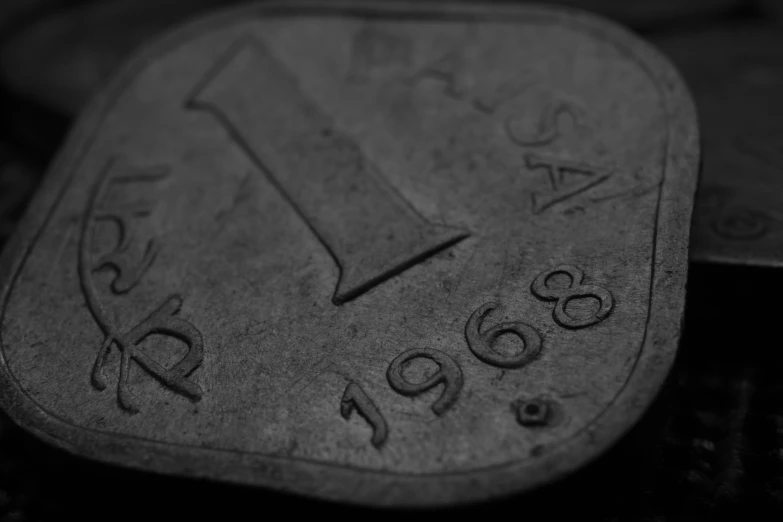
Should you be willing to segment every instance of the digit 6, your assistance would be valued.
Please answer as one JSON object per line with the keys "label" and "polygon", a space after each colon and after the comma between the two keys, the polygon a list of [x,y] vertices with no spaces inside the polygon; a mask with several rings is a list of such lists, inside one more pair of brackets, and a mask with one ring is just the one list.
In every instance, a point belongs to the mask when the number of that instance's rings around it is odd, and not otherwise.
{"label": "digit 6", "polygon": [[[540,335],[534,328],[522,322],[517,321],[500,323],[482,332],[481,327],[484,320],[489,313],[499,306],[495,303],[486,303],[477,309],[471,316],[466,325],[465,333],[469,348],[477,358],[486,363],[497,367],[513,369],[522,367],[529,363],[540,353],[542,342]],[[503,355],[492,348],[494,342],[504,333],[513,333],[523,341],[524,349],[521,353],[513,355]]]}

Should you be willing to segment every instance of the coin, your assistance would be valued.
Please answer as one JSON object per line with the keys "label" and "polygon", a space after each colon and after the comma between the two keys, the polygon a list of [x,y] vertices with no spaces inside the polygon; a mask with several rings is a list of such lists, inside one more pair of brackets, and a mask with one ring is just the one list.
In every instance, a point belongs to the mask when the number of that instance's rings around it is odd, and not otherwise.
{"label": "coin", "polygon": [[691,248],[691,257],[696,261],[778,266],[783,265],[783,213],[781,209],[781,189],[783,185],[783,148],[780,144],[783,132],[778,116],[783,109],[779,94],[783,84],[783,40],[778,31],[754,25],[741,25],[715,29],[685,36],[663,38],[656,41],[681,70],[694,93],[701,120],[703,146],[705,151],[703,171],[694,214]]}
{"label": "coin", "polygon": [[242,483],[353,503],[400,506],[457,504],[523,491],[566,476],[607,450],[641,416],[664,380],[676,352],[682,320],[690,216],[699,155],[695,111],[685,85],[663,56],[629,32],[600,18],[549,8],[428,4],[286,3],[227,11],[176,31],[134,58],[82,115],[3,257],[1,402],[16,422],[51,443],[91,459],[158,472]]}
{"label": "coin", "polygon": [[755,0],[753,3],[756,8],[759,12],[772,18],[778,21],[783,17],[783,6],[778,2],[774,0]]}

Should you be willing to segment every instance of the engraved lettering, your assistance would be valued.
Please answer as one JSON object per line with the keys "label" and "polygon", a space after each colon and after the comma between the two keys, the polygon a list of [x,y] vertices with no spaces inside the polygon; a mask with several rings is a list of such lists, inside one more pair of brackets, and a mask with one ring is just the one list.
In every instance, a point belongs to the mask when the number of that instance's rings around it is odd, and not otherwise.
{"label": "engraved lettering", "polygon": [[[455,404],[463,385],[463,377],[461,369],[455,360],[443,352],[428,348],[421,348],[406,351],[397,357],[390,365],[387,371],[387,379],[393,390],[404,396],[415,396],[425,392],[440,384],[445,385],[440,397],[431,407],[436,415],[441,416]],[[439,365],[439,370],[422,383],[411,383],[402,376],[403,365],[416,358],[427,358]]]}
{"label": "engraved lettering", "polygon": [[[557,301],[553,313],[553,317],[556,323],[566,328],[573,329],[580,329],[601,322],[609,316],[614,306],[614,298],[608,290],[598,285],[583,285],[584,273],[574,265],[562,265],[541,273],[531,285],[531,290],[534,296],[545,301]],[[591,297],[599,300],[599,309],[593,314],[582,319],[575,318],[567,313],[566,306],[572,299]],[[569,287],[553,289],[548,286],[549,279],[556,274],[564,274],[569,276],[570,282]]]}
{"label": "engraved lettering", "polygon": [[332,122],[302,91],[296,78],[257,41],[243,41],[220,62],[190,97],[189,106],[210,111],[227,129],[310,227],[331,254],[341,271],[333,299],[334,304],[341,304],[358,296],[380,283],[468,236],[466,231],[429,223],[385,181],[373,164],[364,157],[358,145],[347,136],[335,130]]}
{"label": "engraved lettering", "polygon": [[443,94],[453,99],[469,103],[474,109],[487,115],[492,115],[500,107],[508,101],[516,97],[532,83],[515,79],[504,82],[493,82],[491,86],[485,89],[478,85],[466,70],[465,59],[459,51],[455,50],[449,52],[416,74],[410,81],[412,85],[418,85],[426,81],[432,81],[441,85]]}
{"label": "engraved lettering", "polygon": [[352,412],[355,410],[369,423],[373,430],[373,434],[371,440],[372,445],[379,449],[386,441],[388,434],[388,426],[380,411],[363,389],[356,382],[350,382],[347,386],[341,401],[340,410],[341,416],[348,421]]}
{"label": "engraved lettering", "polygon": [[[176,316],[182,305],[182,297],[177,295],[169,296],[160,307],[128,331],[122,332],[107,313],[95,287],[92,275],[96,268],[91,259],[91,239],[95,222],[101,217],[96,210],[96,202],[100,201],[114,171],[118,169],[127,173],[127,165],[116,159],[112,159],[91,194],[83,222],[80,246],[79,265],[80,280],[88,308],[104,334],[104,340],[98,352],[92,371],[92,385],[99,390],[105,389],[106,381],[103,370],[109,350],[115,345],[121,353],[120,374],[118,384],[118,400],[121,407],[131,412],[139,412],[139,405],[128,387],[130,364],[133,360],[152,376],[173,391],[195,401],[200,399],[202,392],[199,386],[186,378],[201,364],[203,357],[203,341],[200,332],[190,323]],[[182,340],[189,348],[184,357],[170,369],[164,368],[137,346],[153,333]],[[118,178],[123,182],[127,181],[122,175]],[[143,176],[138,179],[150,179]],[[140,272],[134,272],[140,277]]]}
{"label": "engraved lettering", "polygon": [[460,100],[464,98],[468,95],[469,89],[465,77],[461,74],[462,64],[462,58],[459,52],[453,51],[446,54],[430,65],[426,67],[413,77],[412,84],[418,84],[424,81],[433,81],[441,84],[445,95],[454,99]]}
{"label": "engraved lettering", "polygon": [[768,233],[770,218],[764,213],[758,210],[741,207],[733,206],[726,209],[722,209],[719,216],[712,221],[712,229],[719,236],[729,240],[744,241],[753,241],[761,238]]}
{"label": "engraved lettering", "polygon": [[[132,359],[154,377],[174,391],[194,401],[198,401],[202,395],[200,387],[186,378],[200,365],[203,359],[203,341],[200,333],[192,324],[175,316],[182,306],[182,296],[172,295],[166,299],[163,305],[130,331],[125,333],[112,333],[108,334],[98,355],[93,370],[93,383],[96,388],[102,390],[106,385],[102,370],[111,345],[116,344],[122,352],[118,393],[120,403],[124,408],[135,412],[139,409],[134,397],[128,389],[130,363]],[[151,334],[164,334],[181,340],[188,345],[188,352],[180,361],[169,370],[161,366],[139,348],[138,344]]]}
{"label": "engraved lettering", "polygon": [[347,79],[352,82],[363,82],[368,80],[375,72],[388,70],[395,67],[405,67],[410,63],[412,55],[412,46],[410,41],[404,38],[384,31],[371,24],[365,24],[356,34],[353,38],[351,63]]}
{"label": "engraved lettering", "polygon": [[[477,358],[486,363],[497,367],[513,369],[523,367],[537,357],[542,347],[542,341],[538,332],[531,326],[519,321],[500,323],[481,332],[481,327],[487,315],[499,306],[495,303],[486,303],[477,309],[471,316],[466,324],[465,333],[469,348]],[[514,355],[503,355],[492,348],[494,342],[502,335],[508,333],[515,334],[524,344],[524,351]]]}
{"label": "engraved lettering", "polygon": [[572,198],[589,190],[606,181],[609,177],[609,173],[602,169],[591,165],[528,153],[525,157],[525,164],[530,170],[543,169],[547,172],[550,187],[545,192],[534,192],[532,196],[533,214],[539,214],[556,204]]}
{"label": "engraved lettering", "polygon": [[542,112],[535,132],[527,134],[522,130],[518,117],[512,116],[506,120],[506,130],[511,141],[521,146],[532,147],[548,145],[561,137],[563,133],[560,127],[560,117],[567,114],[577,127],[583,125],[584,117],[583,112],[573,104],[565,102],[556,102],[548,105]]}
{"label": "engraved lettering", "polygon": [[494,87],[488,92],[478,93],[474,96],[473,105],[475,109],[488,115],[492,115],[507,102],[517,97],[528,87],[533,83],[533,82],[512,80]]}
{"label": "engraved lettering", "polygon": [[[97,209],[95,216],[95,220],[108,220],[116,223],[119,230],[119,241],[114,251],[102,257],[95,265],[95,270],[110,268],[115,270],[116,276],[112,283],[112,290],[118,294],[126,293],[136,286],[153,262],[157,252],[157,242],[153,239],[149,239],[146,244],[141,262],[134,262],[132,249],[138,236],[136,227],[137,219],[148,216],[154,209],[154,205],[146,202],[129,205],[115,206]],[[123,174],[111,177],[109,185],[118,185],[121,189],[126,185],[136,183],[150,183],[158,181],[169,175],[169,170],[164,167],[156,167],[143,170],[137,169],[126,163],[115,165]]]}

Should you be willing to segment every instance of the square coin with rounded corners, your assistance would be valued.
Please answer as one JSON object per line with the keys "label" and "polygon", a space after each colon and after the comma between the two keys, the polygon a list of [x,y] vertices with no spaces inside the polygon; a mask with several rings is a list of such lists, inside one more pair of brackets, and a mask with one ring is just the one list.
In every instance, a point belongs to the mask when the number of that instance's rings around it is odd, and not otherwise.
{"label": "square coin with rounded corners", "polygon": [[586,13],[542,7],[492,7],[471,5],[268,2],[206,17],[167,35],[133,58],[83,113],[0,261],[0,403],[16,422],[42,439],[80,456],[144,470],[246,484],[353,503],[406,506],[465,503],[527,490],[565,476],[600,455],[639,419],[665,379],[677,349],[683,312],[689,229],[699,156],[695,108],[680,77],[660,53],[622,28]]}

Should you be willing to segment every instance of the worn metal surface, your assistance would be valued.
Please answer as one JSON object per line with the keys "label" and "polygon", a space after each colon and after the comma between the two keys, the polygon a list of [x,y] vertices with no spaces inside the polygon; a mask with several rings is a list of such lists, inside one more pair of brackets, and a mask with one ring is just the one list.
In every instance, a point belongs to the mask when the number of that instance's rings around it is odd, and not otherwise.
{"label": "worn metal surface", "polygon": [[357,503],[412,505],[459,503],[520,491],[562,477],[610,447],[643,413],[669,370],[680,337],[689,224],[699,156],[694,107],[679,77],[662,56],[626,31],[591,16],[548,9],[428,5],[307,4],[286,2],[227,12],[178,31],[134,59],[83,115],[2,258],[2,405],[18,423],[48,441],[82,456],[154,471],[239,482]]}
{"label": "worn metal surface", "polygon": [[[136,47],[173,24],[208,9],[240,3],[236,0],[103,0],[83,3],[56,11],[19,30],[0,53],[0,75],[5,83],[17,93],[67,115],[77,115],[97,89],[103,84]],[[740,5],[739,0],[540,0],[539,3],[583,9],[603,15],[638,28],[645,28],[680,20],[726,13]],[[497,0],[498,5],[524,4],[518,0]],[[459,3],[460,0],[440,0],[440,3]],[[364,0],[369,5],[377,0]]]}
{"label": "worn metal surface", "polygon": [[693,224],[691,255],[695,261],[778,266],[783,265],[783,143],[783,128],[779,116],[783,111],[780,93],[783,88],[783,35],[775,28],[746,24],[712,29],[708,31],[656,40],[657,44],[669,55],[682,72],[694,94],[699,112],[705,156]]}

